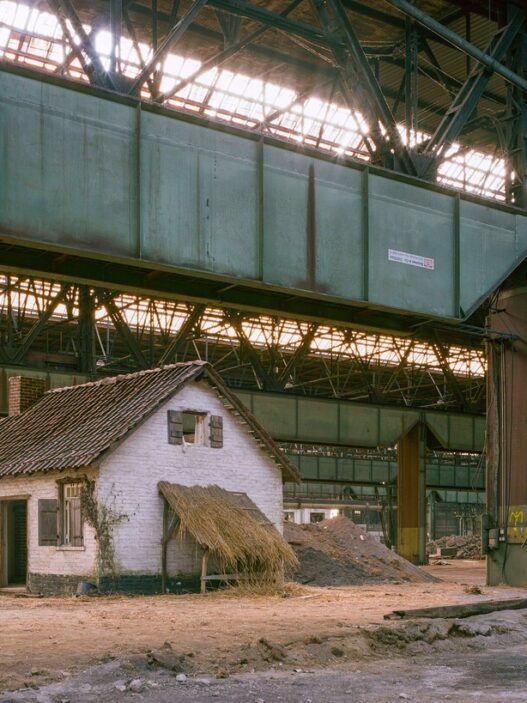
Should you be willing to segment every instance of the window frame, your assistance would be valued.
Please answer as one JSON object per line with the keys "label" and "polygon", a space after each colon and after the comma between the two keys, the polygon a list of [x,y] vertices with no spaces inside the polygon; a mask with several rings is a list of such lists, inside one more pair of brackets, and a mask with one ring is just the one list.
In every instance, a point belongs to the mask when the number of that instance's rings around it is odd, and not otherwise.
{"label": "window frame", "polygon": [[[193,445],[216,449],[221,449],[224,445],[224,424],[222,415],[215,415],[211,412],[207,410],[197,410],[189,408],[183,409],[167,409],[167,439],[169,444],[189,447]],[[185,420],[185,416],[192,416],[194,423],[194,433],[184,430]],[[194,437],[192,442],[185,438],[185,435]]]}
{"label": "window frame", "polygon": [[[204,411],[182,410],[183,445],[188,446],[207,446],[206,428],[208,427],[207,418],[209,417],[209,413]],[[194,433],[185,432],[185,417],[193,417],[194,421]],[[195,438],[190,442],[185,435]]]}
{"label": "window frame", "polygon": [[[58,525],[58,547],[63,548],[80,548],[84,547],[84,522],[82,514],[80,493],[82,486],[82,479],[67,478],[58,482],[59,496]],[[74,532],[75,522],[75,514],[74,510],[78,510],[79,530],[79,535],[75,536]],[[68,488],[78,487],[78,491],[76,495],[67,495]],[[76,506],[72,505],[76,500]]]}

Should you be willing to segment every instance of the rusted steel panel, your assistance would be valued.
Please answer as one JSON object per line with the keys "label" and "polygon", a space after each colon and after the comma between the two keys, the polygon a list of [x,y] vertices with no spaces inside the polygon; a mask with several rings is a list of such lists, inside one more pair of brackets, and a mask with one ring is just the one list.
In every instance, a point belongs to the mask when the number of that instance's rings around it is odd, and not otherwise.
{"label": "rusted steel panel", "polygon": [[425,559],[425,481],[425,460],[424,427],[418,424],[413,427],[398,443],[398,459],[397,498],[398,503],[397,518],[397,552],[402,556],[415,564],[423,564]]}
{"label": "rusted steel panel", "polygon": [[[520,288],[504,292],[499,298],[490,316],[490,329],[517,336],[513,341],[494,347],[494,352],[490,354],[489,381],[489,417],[488,434],[498,450],[492,454],[497,466],[492,466],[492,475],[488,477],[492,486],[495,482],[495,471],[499,470],[501,487],[497,488],[497,499],[504,511],[509,506],[527,504],[527,308],[527,288]],[[496,409],[500,422],[496,422],[494,408]]]}

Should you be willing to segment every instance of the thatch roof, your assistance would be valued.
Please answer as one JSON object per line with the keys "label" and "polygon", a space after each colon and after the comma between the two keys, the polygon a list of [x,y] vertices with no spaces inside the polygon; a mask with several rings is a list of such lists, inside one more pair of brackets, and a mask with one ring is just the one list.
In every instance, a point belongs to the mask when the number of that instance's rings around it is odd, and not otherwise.
{"label": "thatch roof", "polygon": [[158,485],[160,492],[179,519],[175,535],[181,538],[190,534],[202,548],[208,549],[223,570],[237,572],[260,577],[271,577],[288,569],[297,567],[298,563],[294,552],[268,519],[245,493],[228,491],[216,485],[188,487],[161,481]]}
{"label": "thatch roof", "polygon": [[299,473],[265,430],[244,405],[225,385],[220,377],[208,363],[198,362],[174,364],[78,385],[50,390],[36,403],[24,412],[0,423],[0,477],[21,474],[30,474],[42,471],[80,469],[99,461],[106,453],[111,451],[165,402],[175,395],[190,382],[203,380],[208,382],[225,406],[227,412],[233,414],[255,441],[281,470],[284,481],[299,482]]}

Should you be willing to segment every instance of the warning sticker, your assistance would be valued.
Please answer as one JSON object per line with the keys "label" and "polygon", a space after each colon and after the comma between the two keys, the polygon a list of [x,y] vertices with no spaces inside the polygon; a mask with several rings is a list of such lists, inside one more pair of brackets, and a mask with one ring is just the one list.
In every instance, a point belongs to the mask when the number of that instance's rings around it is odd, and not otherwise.
{"label": "warning sticker", "polygon": [[388,259],[391,261],[427,269],[431,270],[435,270],[435,262],[433,258],[425,257],[409,253],[391,249],[388,249]]}

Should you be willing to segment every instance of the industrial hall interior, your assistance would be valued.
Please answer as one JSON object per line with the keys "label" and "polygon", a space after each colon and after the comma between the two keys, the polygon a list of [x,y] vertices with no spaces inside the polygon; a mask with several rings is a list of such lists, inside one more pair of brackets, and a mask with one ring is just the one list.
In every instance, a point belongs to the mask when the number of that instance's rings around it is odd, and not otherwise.
{"label": "industrial hall interior", "polygon": [[526,702],[527,692],[527,0],[0,0],[0,703],[187,703],[347,703]]}

